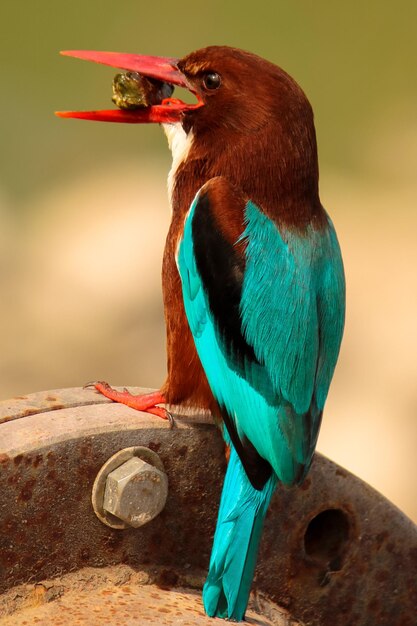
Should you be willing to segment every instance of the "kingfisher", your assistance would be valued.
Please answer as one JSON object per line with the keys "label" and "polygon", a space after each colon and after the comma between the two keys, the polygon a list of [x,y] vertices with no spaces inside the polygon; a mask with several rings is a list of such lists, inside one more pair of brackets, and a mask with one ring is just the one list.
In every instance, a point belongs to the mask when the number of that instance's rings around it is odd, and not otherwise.
{"label": "kingfisher", "polygon": [[[300,484],[310,468],[319,432],[323,410],[340,349],[345,318],[345,284],[342,258],[334,227],[319,198],[317,146],[312,107],[299,85],[280,67],[252,53],[226,46],[209,46],[180,59],[93,51],[69,51],[64,54],[120,68],[156,82],[158,96],[136,108],[58,113],[62,117],[129,123],[162,123],[174,158],[167,185],[173,215],[164,250],[162,277],[167,337],[167,380],[157,392],[139,396],[114,390],[106,382],[93,383],[97,390],[112,399],[166,418],[169,405],[209,409],[218,419],[230,453],[220,503],[208,574],[202,593],[206,614],[236,621],[244,621],[266,512],[275,489]],[[189,90],[196,99],[191,104],[171,97],[175,85]]]}

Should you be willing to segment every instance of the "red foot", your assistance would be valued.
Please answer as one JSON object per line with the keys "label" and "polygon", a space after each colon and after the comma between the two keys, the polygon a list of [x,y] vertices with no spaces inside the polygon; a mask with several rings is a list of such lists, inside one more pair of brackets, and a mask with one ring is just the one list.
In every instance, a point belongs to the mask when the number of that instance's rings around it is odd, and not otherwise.
{"label": "red foot", "polygon": [[100,381],[88,383],[83,387],[93,387],[103,395],[108,398],[116,402],[124,404],[134,409],[153,414],[163,419],[169,420],[172,427],[173,419],[171,414],[166,409],[155,405],[166,403],[166,399],[160,391],[153,392],[148,394],[140,395],[133,395],[126,389],[122,392],[113,389],[107,382]]}

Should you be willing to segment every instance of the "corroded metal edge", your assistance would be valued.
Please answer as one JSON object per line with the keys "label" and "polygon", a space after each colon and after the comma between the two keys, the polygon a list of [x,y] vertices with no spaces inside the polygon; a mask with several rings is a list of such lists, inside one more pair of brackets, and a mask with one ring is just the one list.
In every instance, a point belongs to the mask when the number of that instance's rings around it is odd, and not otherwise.
{"label": "corroded metal edge", "polygon": [[[21,416],[0,424],[1,433],[0,442],[0,460],[6,455],[14,455],[25,452],[29,452],[45,445],[54,445],[71,437],[92,436],[107,432],[114,432],[125,430],[134,430],[138,427],[162,430],[171,429],[167,421],[148,413],[139,412],[124,405],[111,402],[106,399],[97,403],[82,403],[83,390],[78,390],[81,396],[78,403],[73,402],[70,406],[39,411],[30,415],[27,419]],[[206,427],[214,422],[205,415],[197,413],[193,417],[180,415],[176,415],[174,432],[183,429]]]}
{"label": "corroded metal edge", "polygon": [[86,405],[92,405],[111,402],[109,400],[97,393],[93,389],[73,388],[67,388],[65,389],[56,389],[37,392],[0,401],[0,424],[6,422],[34,415],[45,412]]}
{"label": "corroded metal edge", "polygon": [[[174,626],[214,624],[214,620],[204,614],[200,592],[203,576],[189,575],[178,572],[178,581],[176,586],[169,589],[158,584],[158,567],[150,568],[138,572],[126,565],[98,569],[87,567],[75,572],[50,580],[45,580],[33,585],[20,585],[0,598],[0,612],[6,616],[0,619],[0,624],[6,626],[21,626],[34,623],[56,624],[72,626],[76,623],[100,626],[104,623],[115,626],[121,624],[143,624],[154,623]],[[256,626],[303,626],[291,619],[287,612],[266,599],[251,597],[247,613],[247,623]]]}
{"label": "corroded metal edge", "polygon": [[[37,392],[0,401],[0,424],[10,421],[32,416],[42,413],[81,406],[104,404],[109,404],[113,402],[102,395],[92,388],[75,387],[75,388],[56,389]],[[208,413],[203,410],[200,412],[182,410],[174,405],[169,408],[176,415],[181,416],[192,421],[212,421]],[[132,394],[143,394],[152,392],[154,389],[139,387],[127,387]],[[119,387],[113,387],[121,391],[125,388]]]}

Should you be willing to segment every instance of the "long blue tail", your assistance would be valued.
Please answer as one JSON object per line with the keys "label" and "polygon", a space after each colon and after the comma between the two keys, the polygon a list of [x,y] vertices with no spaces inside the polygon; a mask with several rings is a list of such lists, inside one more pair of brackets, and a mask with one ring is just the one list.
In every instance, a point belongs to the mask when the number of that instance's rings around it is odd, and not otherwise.
{"label": "long blue tail", "polygon": [[237,621],[244,619],[254,572],[264,519],[277,482],[274,472],[261,491],[255,489],[251,484],[236,452],[232,446],[221,498],[208,575],[203,590],[203,600],[206,613],[212,617],[228,618]]}

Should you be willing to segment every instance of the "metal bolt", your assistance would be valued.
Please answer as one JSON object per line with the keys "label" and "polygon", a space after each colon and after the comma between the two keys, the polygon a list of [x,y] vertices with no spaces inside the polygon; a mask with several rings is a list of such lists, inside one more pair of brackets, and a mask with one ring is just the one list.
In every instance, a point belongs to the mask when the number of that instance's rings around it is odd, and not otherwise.
{"label": "metal bolt", "polygon": [[139,458],[133,457],[111,472],[107,477],[104,494],[103,509],[131,526],[137,528],[147,523],[156,517],[162,510],[166,502],[168,491],[168,482],[166,474],[158,469]]}
{"label": "metal bolt", "polygon": [[141,446],[136,446],[120,450],[107,460],[98,473],[93,486],[92,495],[92,504],[95,513],[102,523],[115,529],[137,528],[150,521],[159,514],[164,507],[167,498],[168,488],[168,479],[162,461],[154,451]]}

